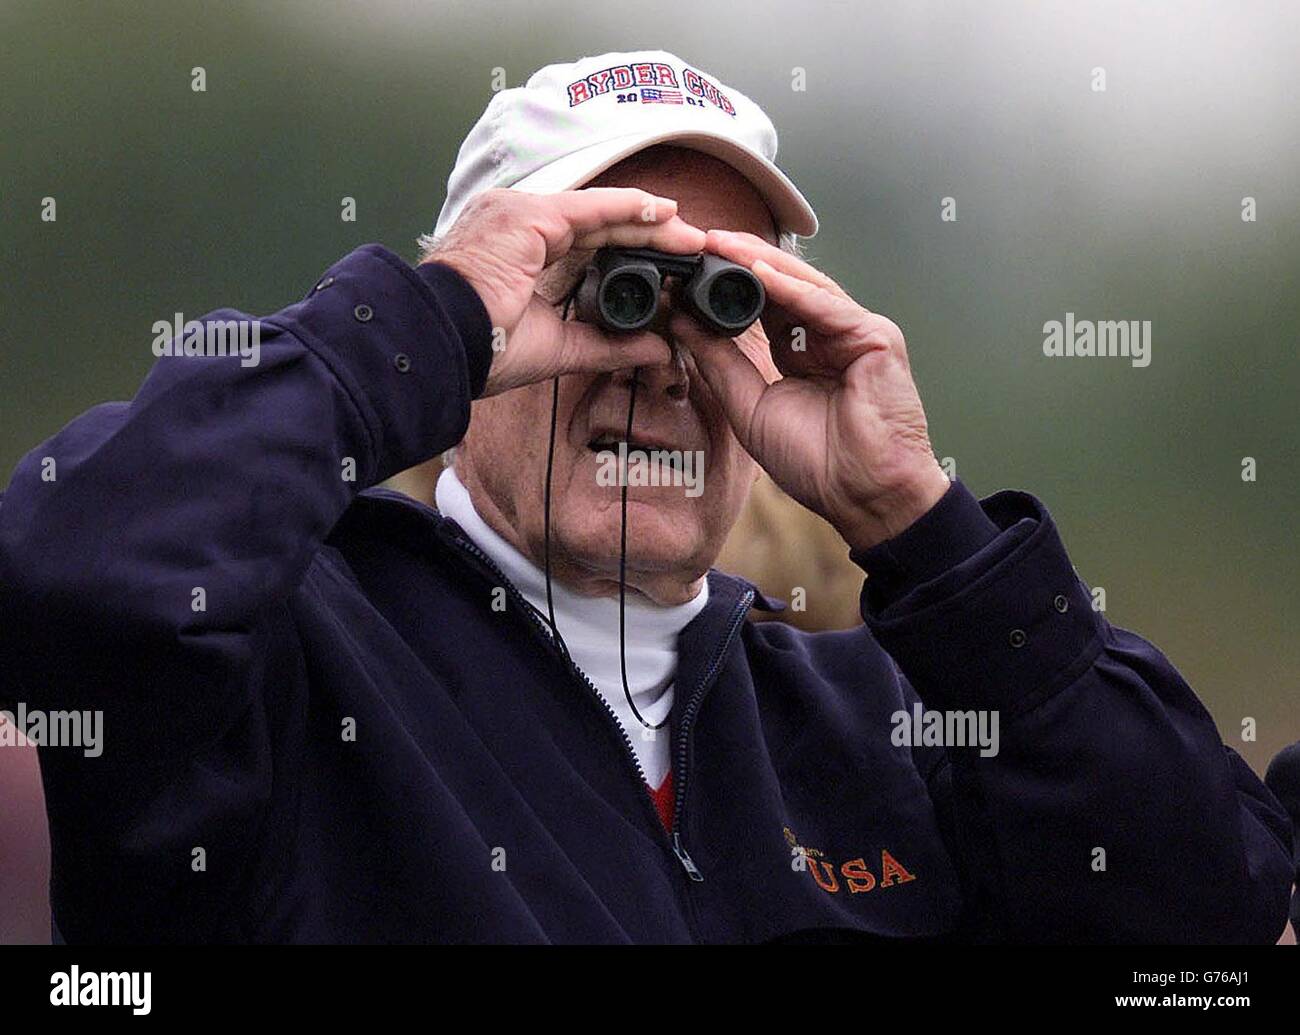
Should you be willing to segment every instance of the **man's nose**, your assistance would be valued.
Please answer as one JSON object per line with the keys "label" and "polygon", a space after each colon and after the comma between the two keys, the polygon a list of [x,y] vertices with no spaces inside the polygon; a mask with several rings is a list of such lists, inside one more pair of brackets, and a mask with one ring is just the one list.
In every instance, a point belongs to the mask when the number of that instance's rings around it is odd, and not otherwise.
{"label": "man's nose", "polygon": [[[688,399],[690,389],[690,377],[683,351],[669,340],[671,359],[663,363],[639,367],[638,381],[639,391],[661,392],[668,398],[675,401]],[[631,382],[634,367],[616,371],[612,376],[614,383],[621,388]]]}
{"label": "man's nose", "polygon": [[[661,290],[657,310],[654,317],[645,330],[658,335],[667,341],[671,350],[671,360],[659,365],[641,367],[638,382],[641,387],[654,392],[661,391],[672,400],[684,400],[689,396],[690,378],[683,351],[673,341],[669,325],[679,298],[666,284]],[[616,372],[615,383],[622,387],[631,381],[632,369]]]}

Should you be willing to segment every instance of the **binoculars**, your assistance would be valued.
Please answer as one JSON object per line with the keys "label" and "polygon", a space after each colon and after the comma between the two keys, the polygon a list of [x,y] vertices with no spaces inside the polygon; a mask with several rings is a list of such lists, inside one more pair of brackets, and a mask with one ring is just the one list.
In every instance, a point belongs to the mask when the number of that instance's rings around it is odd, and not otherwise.
{"label": "binoculars", "polygon": [[598,250],[577,293],[577,318],[618,334],[637,331],[648,325],[655,317],[665,279],[675,279],[678,296],[707,327],[724,336],[736,336],[757,320],[766,302],[762,283],[746,268],[712,253],[682,255],[641,248],[606,247]]}

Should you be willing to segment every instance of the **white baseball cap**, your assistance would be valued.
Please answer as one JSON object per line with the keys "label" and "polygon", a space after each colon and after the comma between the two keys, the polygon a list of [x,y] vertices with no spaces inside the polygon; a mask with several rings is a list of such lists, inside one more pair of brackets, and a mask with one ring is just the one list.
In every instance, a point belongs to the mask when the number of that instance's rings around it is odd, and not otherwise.
{"label": "white baseball cap", "polygon": [[766,201],[781,231],[810,237],[817,232],[817,216],[799,190],[774,164],[778,138],[771,120],[754,101],[664,50],[647,50],[586,57],[571,63],[549,65],[531,75],[524,86],[498,91],[461,145],[433,237],[445,235],[472,197],[488,189],[507,187],[541,194],[576,189],[629,155],[656,144],[669,143],[709,154],[729,164],[748,179]]}

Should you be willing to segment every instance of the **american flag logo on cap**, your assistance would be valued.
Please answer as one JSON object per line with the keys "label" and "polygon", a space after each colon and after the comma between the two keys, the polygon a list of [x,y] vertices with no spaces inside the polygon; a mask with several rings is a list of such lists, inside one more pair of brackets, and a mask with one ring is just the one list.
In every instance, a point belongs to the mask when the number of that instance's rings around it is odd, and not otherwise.
{"label": "american flag logo on cap", "polygon": [[672,89],[644,88],[640,92],[643,103],[683,104],[683,99],[681,91]]}

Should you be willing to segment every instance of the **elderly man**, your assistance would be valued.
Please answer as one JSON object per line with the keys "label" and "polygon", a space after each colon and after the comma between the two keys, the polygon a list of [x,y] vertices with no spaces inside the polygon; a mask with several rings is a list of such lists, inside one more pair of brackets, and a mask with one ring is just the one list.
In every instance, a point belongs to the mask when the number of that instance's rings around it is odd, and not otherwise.
{"label": "elderly man", "polygon": [[[331,267],[303,301],[260,321],[257,359],[167,349],[132,402],[96,407],[23,459],[0,506],[4,698],[35,709],[103,712],[102,754],[41,748],[52,835],[54,916],[68,940],[650,942],[893,939],[1272,942],[1287,921],[1289,822],[1164,656],[1095,612],[1043,505],[1010,491],[980,502],[936,465],[900,329],[793,254],[791,238],[817,229],[809,205],[775,166],[776,133],[754,102],[669,53],[641,51],[550,67],[495,97],[461,150],[443,212],[418,268],[371,244]],[[867,575],[860,628],[812,635],[746,615],[779,606],[711,565],[759,470],[838,530]],[[720,335],[669,290],[649,327],[612,334],[567,304],[595,251],[612,245],[721,256],[751,271],[766,292],[762,320],[735,336]],[[671,484],[609,484],[600,471],[621,445],[705,456],[703,492]],[[456,445],[432,507],[376,486]]]}

